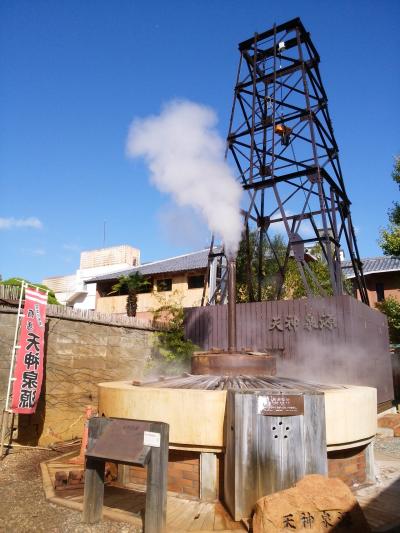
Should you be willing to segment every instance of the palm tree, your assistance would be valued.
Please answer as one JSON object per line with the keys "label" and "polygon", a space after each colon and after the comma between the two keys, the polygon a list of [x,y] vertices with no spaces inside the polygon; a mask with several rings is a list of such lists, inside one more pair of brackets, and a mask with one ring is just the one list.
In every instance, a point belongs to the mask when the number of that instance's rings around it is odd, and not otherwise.
{"label": "palm tree", "polygon": [[119,292],[122,290],[126,289],[128,293],[126,307],[127,315],[131,317],[135,317],[137,310],[137,294],[150,284],[150,282],[142,276],[138,271],[127,276],[123,275],[119,277],[118,282],[112,286],[112,290],[111,294]]}

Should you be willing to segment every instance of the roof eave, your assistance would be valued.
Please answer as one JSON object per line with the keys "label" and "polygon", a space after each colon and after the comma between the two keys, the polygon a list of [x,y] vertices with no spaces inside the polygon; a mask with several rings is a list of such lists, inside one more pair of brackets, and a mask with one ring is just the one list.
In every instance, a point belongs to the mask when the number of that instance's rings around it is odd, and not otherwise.
{"label": "roof eave", "polygon": [[[376,271],[367,272],[363,272],[364,277],[375,274],[381,274],[391,272],[400,272],[400,269],[396,268],[397,269],[374,270]],[[348,274],[344,273],[348,279],[351,279],[356,277],[354,273],[346,275]],[[350,267],[346,267],[344,268],[348,268]]]}

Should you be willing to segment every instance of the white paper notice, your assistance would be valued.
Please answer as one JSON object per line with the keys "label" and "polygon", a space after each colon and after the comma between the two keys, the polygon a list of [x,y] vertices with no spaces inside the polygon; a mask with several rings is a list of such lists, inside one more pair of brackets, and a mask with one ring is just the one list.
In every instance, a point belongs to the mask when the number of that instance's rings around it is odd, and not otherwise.
{"label": "white paper notice", "polygon": [[160,447],[160,433],[152,432],[148,431],[144,431],[144,445],[147,446],[156,447]]}
{"label": "white paper notice", "polygon": [[267,397],[265,396],[258,396],[257,401],[257,413],[260,414],[261,414],[263,410],[267,407],[269,407],[269,402]]}

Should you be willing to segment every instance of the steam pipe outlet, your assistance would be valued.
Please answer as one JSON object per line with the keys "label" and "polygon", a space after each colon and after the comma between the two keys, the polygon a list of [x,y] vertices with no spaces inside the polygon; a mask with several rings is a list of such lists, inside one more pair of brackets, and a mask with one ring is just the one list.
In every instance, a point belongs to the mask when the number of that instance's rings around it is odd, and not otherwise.
{"label": "steam pipe outlet", "polygon": [[236,318],[236,258],[229,258],[228,261],[228,350],[231,352],[236,352],[237,350]]}

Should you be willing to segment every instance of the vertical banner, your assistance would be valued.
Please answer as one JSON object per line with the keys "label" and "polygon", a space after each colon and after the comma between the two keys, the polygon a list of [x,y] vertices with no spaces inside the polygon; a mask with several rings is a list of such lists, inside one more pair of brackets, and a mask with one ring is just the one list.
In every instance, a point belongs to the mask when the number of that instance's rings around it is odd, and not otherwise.
{"label": "vertical banner", "polygon": [[21,323],[14,375],[13,384],[11,409],[13,413],[24,414],[30,414],[35,412],[41,389],[43,377],[44,357],[44,339],[47,298],[47,294],[38,290],[26,288],[23,316]]}

